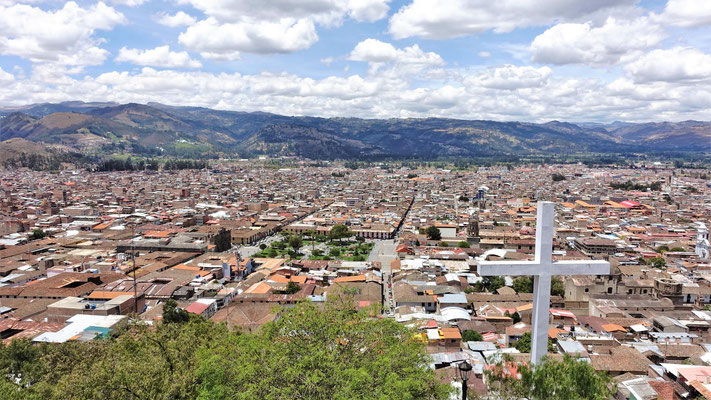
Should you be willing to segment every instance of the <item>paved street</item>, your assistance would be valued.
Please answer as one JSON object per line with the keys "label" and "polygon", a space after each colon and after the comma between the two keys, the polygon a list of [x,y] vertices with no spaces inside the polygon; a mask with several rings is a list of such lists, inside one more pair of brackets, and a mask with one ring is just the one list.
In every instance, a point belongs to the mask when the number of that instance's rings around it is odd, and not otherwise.
{"label": "paved street", "polygon": [[393,298],[392,285],[392,276],[390,263],[397,258],[395,250],[397,245],[395,241],[391,240],[383,240],[375,242],[375,246],[368,257],[368,261],[373,262],[380,262],[382,266],[381,270],[383,283],[383,306],[384,312],[388,315],[394,315],[395,303]]}

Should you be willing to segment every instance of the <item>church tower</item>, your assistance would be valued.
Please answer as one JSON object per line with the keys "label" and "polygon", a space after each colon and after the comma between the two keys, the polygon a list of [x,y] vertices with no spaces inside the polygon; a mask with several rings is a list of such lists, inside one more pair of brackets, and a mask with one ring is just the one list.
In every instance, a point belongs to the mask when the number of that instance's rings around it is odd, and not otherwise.
{"label": "church tower", "polygon": [[700,259],[709,259],[709,232],[706,226],[703,222],[697,222],[699,226],[697,230],[697,238],[695,250],[696,253]]}

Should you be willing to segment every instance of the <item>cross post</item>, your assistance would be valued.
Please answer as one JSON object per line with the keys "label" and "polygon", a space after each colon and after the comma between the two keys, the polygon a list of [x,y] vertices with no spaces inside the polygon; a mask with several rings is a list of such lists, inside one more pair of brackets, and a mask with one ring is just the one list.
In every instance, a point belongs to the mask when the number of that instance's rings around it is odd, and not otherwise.
{"label": "cross post", "polygon": [[533,301],[531,363],[538,363],[547,352],[551,281],[553,275],[607,275],[611,271],[609,262],[596,260],[552,261],[555,205],[551,202],[538,201],[537,209],[535,256],[534,261],[489,261],[483,260],[478,262],[478,274],[482,276],[503,276],[530,275],[534,276]]}

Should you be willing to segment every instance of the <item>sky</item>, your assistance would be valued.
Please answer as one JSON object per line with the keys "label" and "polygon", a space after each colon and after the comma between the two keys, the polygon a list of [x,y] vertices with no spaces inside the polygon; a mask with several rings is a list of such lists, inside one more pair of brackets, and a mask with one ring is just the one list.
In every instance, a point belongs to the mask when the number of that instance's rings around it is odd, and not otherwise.
{"label": "sky", "polygon": [[102,1],[0,0],[0,106],[76,100],[148,103],[152,102],[230,110],[271,112],[285,115],[378,118],[439,117],[540,122],[555,120],[579,122],[711,120],[711,0],[219,0],[106,0]]}

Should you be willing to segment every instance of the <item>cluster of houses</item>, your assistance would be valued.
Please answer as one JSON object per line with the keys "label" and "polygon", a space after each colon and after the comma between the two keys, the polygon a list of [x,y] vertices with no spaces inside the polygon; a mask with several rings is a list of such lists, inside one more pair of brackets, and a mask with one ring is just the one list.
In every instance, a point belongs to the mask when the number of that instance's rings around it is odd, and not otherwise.
{"label": "cluster of houses", "polygon": [[[530,359],[525,342],[532,329],[533,298],[531,281],[511,276],[485,277],[478,274],[481,261],[520,261],[534,259],[537,200],[554,201],[556,213],[553,260],[608,260],[610,274],[562,276],[554,282],[548,318],[549,357],[574,356],[615,377],[619,399],[680,399],[711,395],[711,272],[708,225],[711,221],[711,188],[701,171],[668,169],[655,165],[589,168],[583,165],[557,165],[533,167],[483,167],[473,171],[380,166],[352,169],[338,164],[310,165],[307,161],[279,169],[235,161],[209,170],[107,173],[47,173],[28,171],[0,171],[0,339],[7,341],[25,337],[41,343],[88,340],[107,333],[128,314],[138,314],[149,323],[159,320],[166,300],[173,299],[186,310],[250,333],[279,317],[279,310],[302,301],[322,302],[346,292],[359,308],[369,308],[410,327],[426,346],[438,376],[450,381],[458,364],[466,360],[475,368],[468,384],[481,393],[486,392],[486,371],[506,356],[523,363]],[[366,261],[312,258],[307,251],[267,259],[254,254],[272,241],[285,235],[326,236],[334,225],[346,225],[357,239],[376,243]]]}

